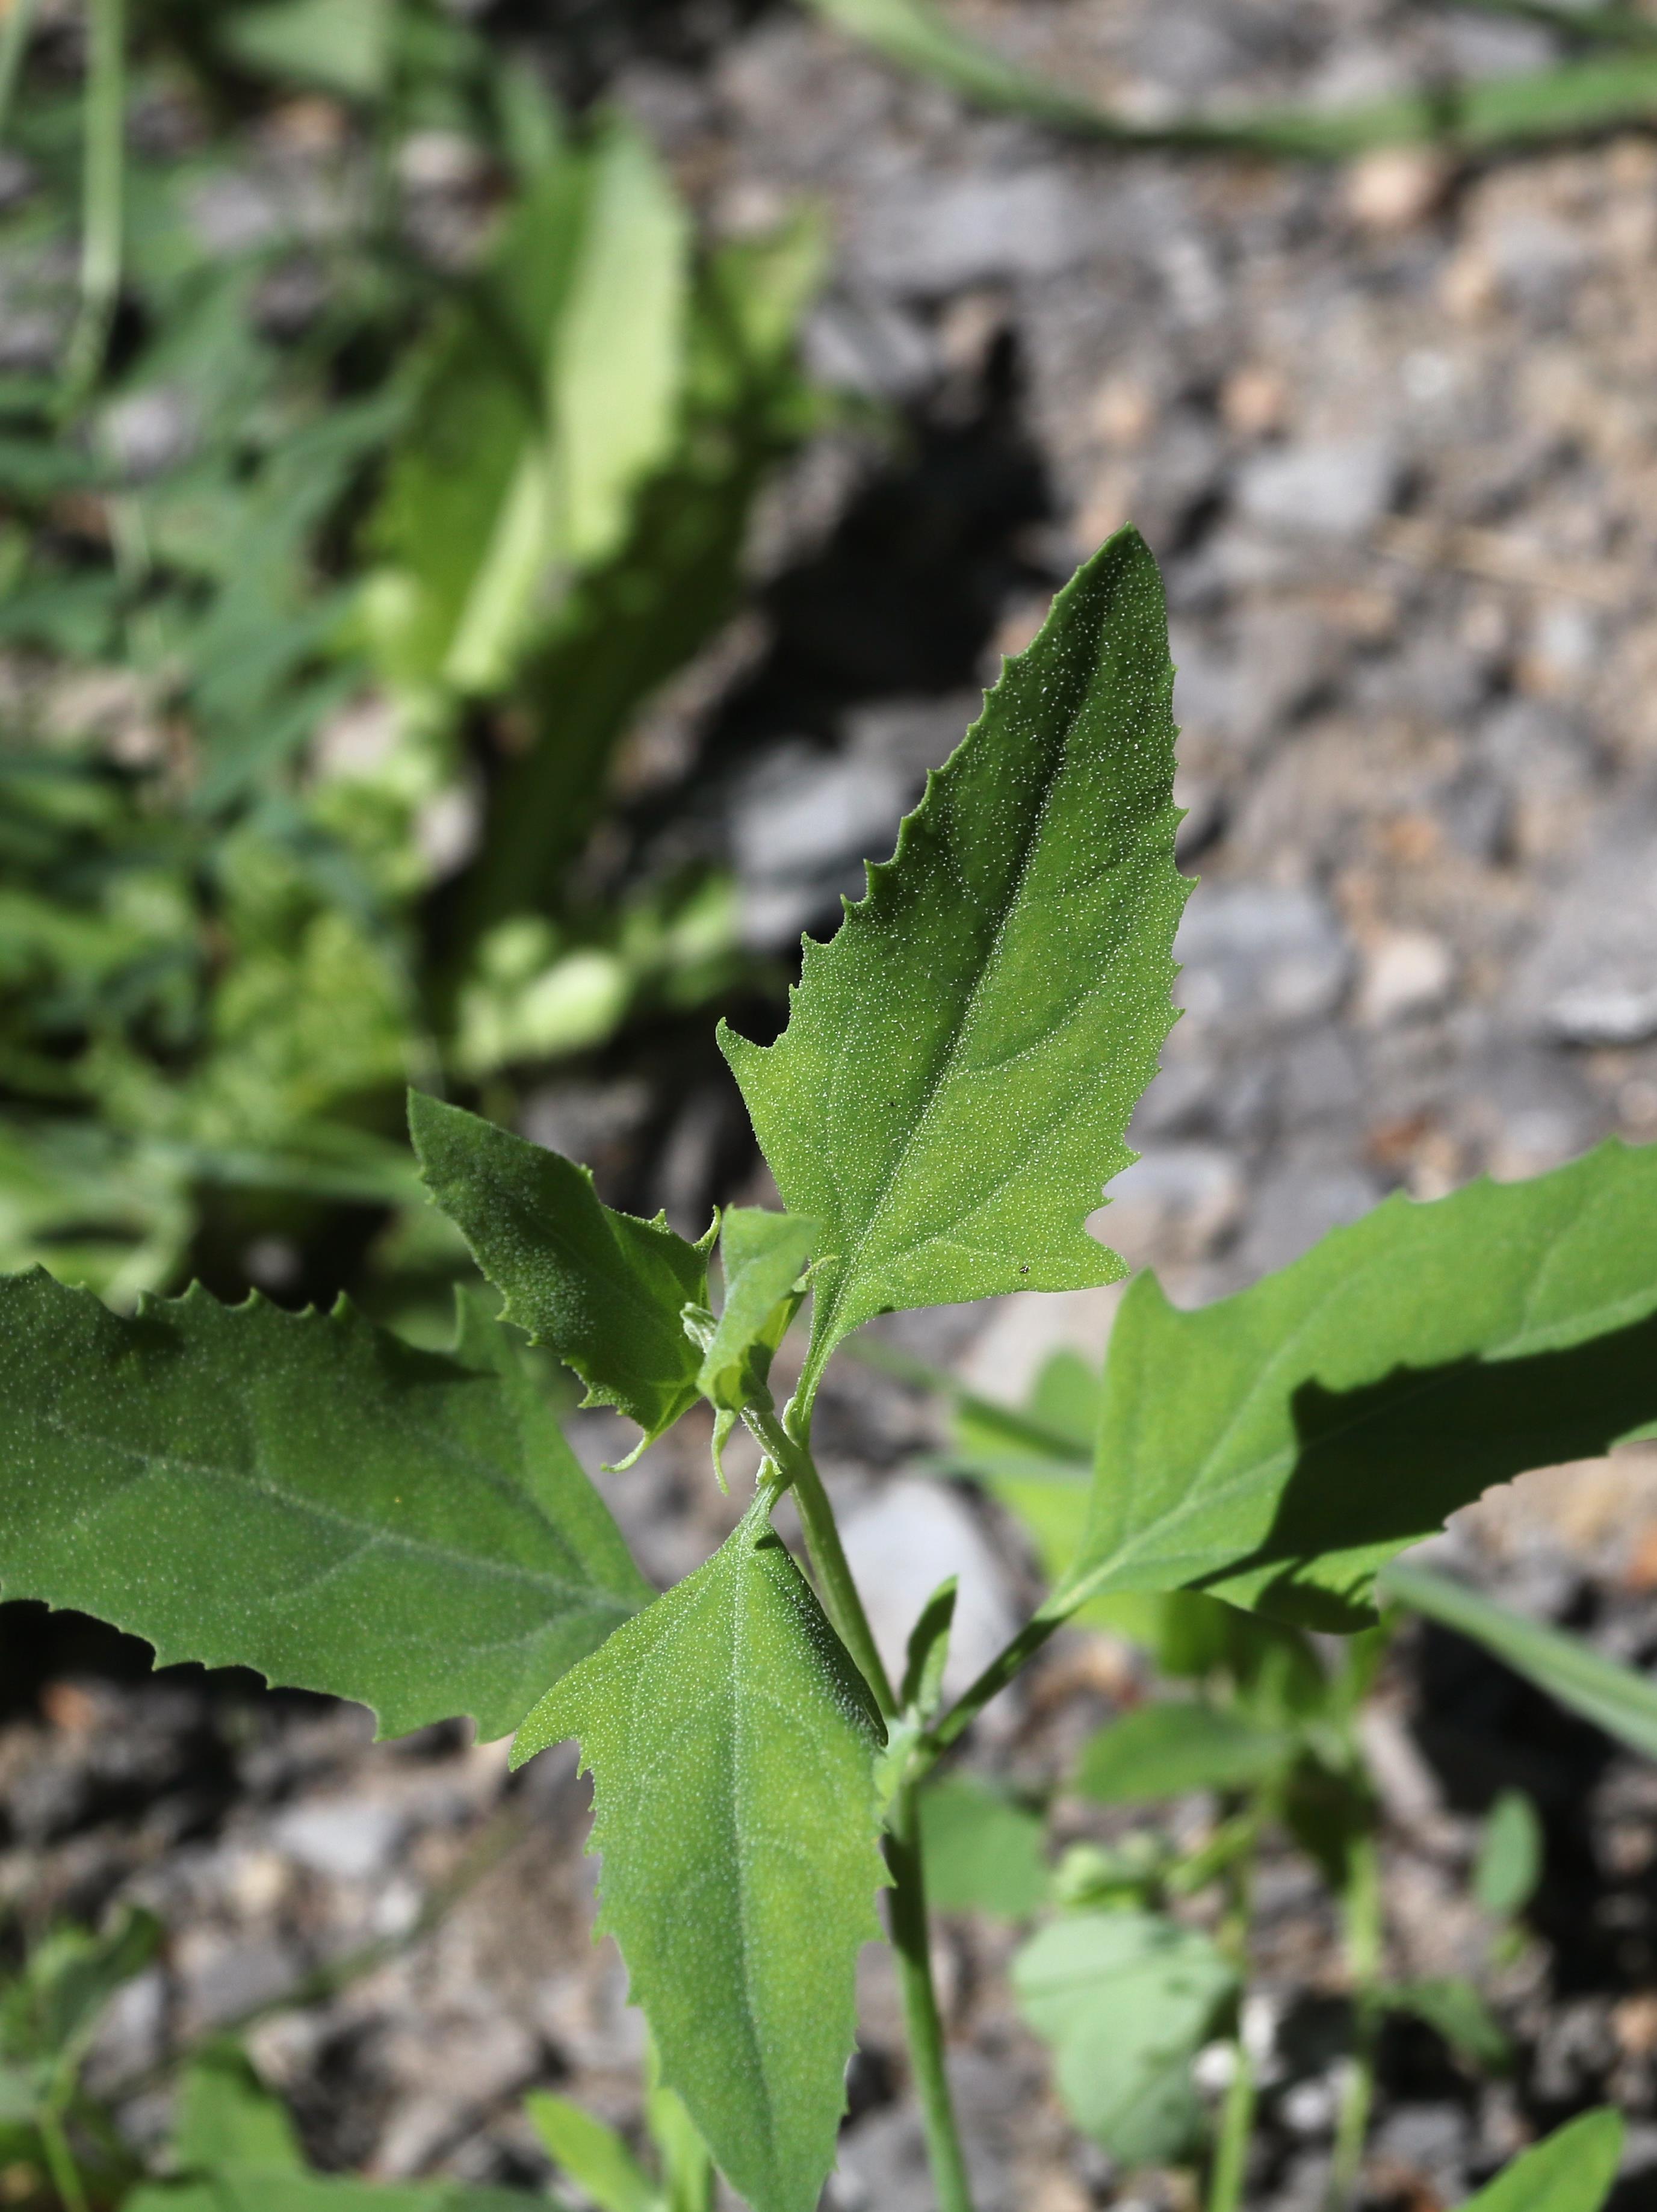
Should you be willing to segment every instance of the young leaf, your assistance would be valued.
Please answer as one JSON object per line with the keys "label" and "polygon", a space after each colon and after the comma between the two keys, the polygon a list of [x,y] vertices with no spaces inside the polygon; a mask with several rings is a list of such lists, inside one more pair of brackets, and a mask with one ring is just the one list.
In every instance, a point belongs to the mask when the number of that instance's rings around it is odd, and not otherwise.
{"label": "young leaf", "polygon": [[1463,2207],[1461,2212],[1599,2212],[1617,2177],[1625,2130],[1621,2115],[1609,2107],[1582,2114],[1517,2158]]}
{"label": "young leaf", "polygon": [[763,1383],[774,1353],[798,1305],[793,1289],[807,1267],[816,1233],[816,1222],[760,1208],[731,1208],[721,1216],[719,1249],[725,1279],[725,1302],[698,1375],[698,1386],[716,1407],[738,1411],[753,1395],[750,1375]]}
{"label": "young leaf", "polygon": [[1383,1593],[1483,1645],[1548,1694],[1644,1758],[1657,1758],[1657,1686],[1638,1672],[1593,1650],[1578,1638],[1527,1618],[1481,1593],[1435,1572],[1404,1561],[1385,1570]]}
{"label": "young leaf", "polygon": [[341,1304],[331,1316],[288,1314],[257,1298],[228,1310],[198,1288],[176,1301],[147,1303],[129,1320],[41,1273],[0,1280],[0,1573],[6,1593],[88,1611],[152,1642],[159,1665],[182,1660],[253,1667],[273,1680],[356,1698],[375,1708],[385,1735],[469,1711],[487,1737],[513,1728],[546,1680],[591,1651],[650,1595],[611,1519],[495,1324],[469,1310],[453,1358],[415,1350]]}
{"label": "young leaf", "polygon": [[1369,1622],[1375,1570],[1485,1489],[1531,1468],[1598,1455],[1657,1419],[1657,1146],[1633,1150],[1613,1139],[1577,1163],[1520,1184],[1476,1183],[1429,1205],[1396,1196],[1253,1288],[1197,1311],[1176,1311],[1147,1274],[1127,1294],[1113,1331],[1089,1522],[1077,1560],[1048,1608],[1062,1613],[1100,1590],[1196,1588],[1307,1626],[1345,1631]]}
{"label": "young leaf", "polygon": [[601,2212],[658,2212],[660,2200],[654,2185],[616,2130],[566,2099],[538,2091],[525,2099],[525,2112],[552,2159],[567,2172]]}
{"label": "young leaf", "polygon": [[1200,2130],[1201,2112],[1192,2076],[1192,2061],[1236,1988],[1235,1972],[1206,1936],[1155,1914],[1126,1910],[1071,1914],[1050,1923],[1017,1954],[1011,1970],[1015,1991],[1027,2021],[1054,2049],[1059,2090],[1076,2125],[1127,2166],[1172,2160],[1188,2151]]}
{"label": "young leaf", "polygon": [[410,1093],[410,1127],[423,1179],[440,1206],[458,1225],[483,1273],[505,1295],[504,1315],[572,1367],[587,1386],[586,1405],[612,1405],[641,1427],[641,1449],[664,1432],[696,1399],[699,1360],[680,1319],[683,1304],[707,1303],[707,1243],[691,1246],[669,1228],[662,1216],[651,1222],[607,1207],[596,1197],[590,1170],[460,1109],[416,1091]]}
{"label": "young leaf", "polygon": [[1083,1748],[1073,1782],[1082,1794],[1102,1803],[1126,1803],[1174,1796],[1197,1790],[1246,1788],[1266,1780],[1293,1755],[1296,1740],[1286,1732],[1260,1726],[1236,1712],[1203,1703],[1167,1700],[1144,1705],[1099,1731]]}
{"label": "young leaf", "polygon": [[790,1557],[755,1508],[706,1565],[639,1615],[549,1692],[519,1730],[513,1762],[572,1735],[596,1784],[592,1847],[604,1854],[600,1928],[616,1936],[656,2041],[665,2083],[678,2091],[724,2172],[757,2212],[810,2212],[832,2160],[854,2028],[853,1969],[859,1944],[879,1933],[871,1903],[883,1874],[877,1846],[871,1759],[883,1731],[860,1679]]}
{"label": "young leaf", "polygon": [[1012,1919],[1024,1918],[1039,1908],[1048,1887],[1041,1821],[1037,1814],[973,1777],[950,1776],[927,1786],[920,1796],[920,1823],[928,1904],[943,1911],[982,1911]]}
{"label": "young leaf", "polygon": [[900,1709],[926,1723],[934,1716],[940,1698],[958,1596],[958,1577],[948,1577],[929,1599],[907,1639],[905,1669],[898,1699]]}
{"label": "young leaf", "polygon": [[1505,1918],[1522,1911],[1534,1893],[1543,1869],[1544,1838],[1534,1802],[1526,1791],[1511,1788],[1500,1793],[1486,1821],[1473,1872],[1472,1887],[1476,1900],[1489,1913]]}
{"label": "young leaf", "polygon": [[1083,1228],[1108,1181],[1132,1159],[1122,1133],[1171,1024],[1172,939],[1188,886],[1174,867],[1172,675],[1160,578],[1144,542],[1131,529],[1118,533],[1061,591],[1037,641],[1009,662],[974,726],[901,827],[893,860],[869,869],[869,890],[827,945],[809,941],[786,1033],[764,1048],[722,1029],[719,1036],[787,1206],[822,1222],[812,1340],[800,1388],[808,1405],[829,1355],[846,1334],[879,1312],[1026,1289],[1071,1289],[1113,1281],[1125,1270]]}

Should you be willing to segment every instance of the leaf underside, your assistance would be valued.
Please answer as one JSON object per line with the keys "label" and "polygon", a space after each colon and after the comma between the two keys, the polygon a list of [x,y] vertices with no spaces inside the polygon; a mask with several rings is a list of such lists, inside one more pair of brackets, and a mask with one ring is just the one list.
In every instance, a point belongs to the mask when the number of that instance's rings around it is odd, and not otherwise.
{"label": "leaf underside", "polygon": [[1129,529],[1112,539],[1059,593],[1037,641],[1007,665],[981,715],[901,828],[893,860],[870,868],[868,892],[826,945],[808,940],[785,1035],[763,1048],[722,1028],[719,1037],[787,1207],[821,1223],[812,1343],[801,1388],[808,1402],[835,1345],[876,1313],[1026,1289],[1067,1290],[1110,1282],[1125,1270],[1083,1228],[1108,1181],[1132,1160],[1123,1132],[1171,1024],[1172,940],[1188,886],[1174,867],[1172,675],[1161,581],[1144,540]]}
{"label": "leaf underside", "polygon": [[671,1425],[696,1400],[699,1354],[684,1334],[680,1310],[707,1297],[706,1246],[689,1244],[658,1218],[651,1222],[607,1207],[596,1197],[590,1170],[472,1115],[418,1092],[410,1093],[410,1127],[424,1182],[438,1205],[458,1226],[483,1272],[505,1296],[504,1316],[555,1352],[587,1385],[586,1404],[610,1405],[639,1425],[647,1444]]}
{"label": "leaf underside", "polygon": [[497,1325],[474,1306],[465,1311],[455,1357],[416,1351],[341,1304],[331,1316],[288,1314],[256,1297],[229,1310],[198,1289],[118,1319],[92,1297],[40,1273],[0,1279],[0,1575],[5,1595],[78,1607],[149,1640],[158,1662],[251,1666],[274,1681],[356,1698],[373,1708],[387,1736],[467,1712],[487,1737],[512,1729],[547,1681],[589,1652],[650,1597],[613,1522]]}
{"label": "leaf underside", "polygon": [[1235,1986],[1235,1972],[1205,1936],[1155,1914],[1125,1910],[1066,1915],[1042,1929],[1014,1959],[1011,1977],[1021,2008],[1030,2024],[1053,2048],[1059,2090],[1077,2125],[1129,2166],[1176,2159],[1187,2152],[1201,2129],[1201,2111],[1191,2072],[1193,2058]]}
{"label": "leaf underside", "polygon": [[859,1676],[781,1542],[752,1510],[713,1559],[627,1625],[549,1692],[519,1730],[513,1761],[574,1735],[596,1784],[592,1848],[603,1853],[601,1929],[615,1935],[659,2050],[664,2081],[679,2092],[719,2166],[756,2212],[811,2212],[831,2162],[855,2027],[853,1973],[859,1946],[880,1934],[872,1899],[883,1875],[877,1846],[871,1755],[883,1731]]}
{"label": "leaf underside", "polygon": [[1089,1520],[1077,1560],[1047,1610],[1064,1614],[1098,1591],[1198,1589],[1313,1627],[1348,1631],[1372,1620],[1372,1581],[1385,1560],[1436,1530],[1449,1513],[1522,1471],[1600,1454],[1657,1422],[1657,1150],[1611,1141],[1576,1163],[1520,1184],[1476,1183],[1429,1205],[1396,1196],[1251,1289],[1196,1311],[1176,1311],[1149,1274],[1129,1291],[1112,1333]]}

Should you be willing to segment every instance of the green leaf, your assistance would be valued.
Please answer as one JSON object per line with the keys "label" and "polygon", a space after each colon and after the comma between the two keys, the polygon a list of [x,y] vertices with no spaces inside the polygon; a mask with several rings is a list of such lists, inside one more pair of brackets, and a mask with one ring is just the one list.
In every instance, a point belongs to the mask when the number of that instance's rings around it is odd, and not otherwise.
{"label": "green leaf", "polygon": [[601,2212],[658,2212],[660,2200],[655,2186],[617,2132],[567,2099],[538,2091],[525,2099],[525,2112],[552,2159],[571,2177]]}
{"label": "green leaf", "polygon": [[877,1844],[872,1756],[884,1733],[861,1680],[797,1568],[756,1506],[710,1561],[630,1622],[551,1691],[524,1723],[512,1753],[514,1765],[561,1738],[576,1736],[597,1793],[592,1846],[603,1853],[601,1929],[616,1936],[657,2044],[665,2083],[678,2091],[723,2171],[758,2212],[811,2212],[833,2155],[854,2028],[853,1971],[859,1946],[879,1933],[871,1903],[883,1871]]}
{"label": "green leaf", "polygon": [[700,1389],[717,1407],[737,1411],[754,1396],[753,1382],[765,1382],[771,1358],[800,1302],[794,1291],[809,1262],[818,1224],[798,1216],[757,1208],[726,1209],[720,1218],[719,1252],[725,1279],[724,1304],[697,1376]]}
{"label": "green leaf", "polygon": [[[1405,1561],[1386,1569],[1383,1592],[1482,1645],[1551,1696],[1644,1758],[1657,1759],[1657,1683],[1591,1649],[1577,1638],[1532,1620],[1449,1578]],[[1587,1455],[1560,1453],[1558,1459]]]}
{"label": "green leaf", "polygon": [[1047,1926],[1016,1955],[1011,1970],[1015,1992],[1026,2021],[1054,2050],[1059,2091],[1075,2124],[1127,2166],[1170,2161],[1188,2152],[1201,2133],[1201,2110],[1192,2078],[1192,2061],[1236,1990],[1236,1974],[1206,1936],[1154,1914],[1132,1910],[1071,1914]]}
{"label": "green leaf", "polygon": [[273,1680],[360,1699],[375,1709],[386,1735],[469,1711],[487,1737],[513,1728],[546,1680],[580,1659],[650,1595],[615,1526],[497,1325],[468,1304],[453,1357],[419,1352],[371,1325],[342,1301],[331,1316],[288,1314],[257,1298],[228,1310],[199,1289],[120,1320],[92,1297],[40,1273],[0,1280],[0,1567],[6,1593],[86,1610],[153,1643],[159,1665],[185,1660],[254,1667]]}
{"label": "green leaf", "polygon": [[29,1954],[22,1971],[0,1994],[0,2054],[12,2059],[62,2061],[82,2051],[93,2037],[103,2010],[118,1990],[146,1969],[160,1947],[163,1929],[154,1914],[140,1908],[128,1908],[105,1935],[70,1925],[53,1929]]}
{"label": "green leaf", "polygon": [[481,1269],[506,1297],[503,1316],[553,1350],[586,1384],[586,1405],[613,1405],[644,1431],[640,1449],[671,1425],[697,1398],[698,1356],[681,1322],[684,1304],[706,1304],[707,1242],[692,1247],[669,1228],[661,1214],[650,1222],[606,1207],[595,1195],[590,1170],[464,1111],[416,1091],[409,1095],[410,1127],[424,1182],[440,1206],[459,1227]]}
{"label": "green leaf", "polygon": [[266,2088],[244,2053],[232,2044],[209,2047],[195,2057],[181,2082],[173,2148],[181,2172],[211,2174],[230,2166],[305,2172],[306,2165],[293,2123],[282,2101]]}
{"label": "green leaf", "polygon": [[215,25],[215,43],[229,58],[257,74],[314,85],[355,100],[372,100],[383,91],[391,62],[391,0],[270,0],[270,3],[227,10]]}
{"label": "green leaf", "polygon": [[940,1700],[958,1595],[958,1577],[948,1577],[930,1596],[907,1639],[905,1670],[899,1694],[899,1708],[924,1723],[932,1719]]}
{"label": "green leaf", "polygon": [[[1383,145],[1439,141],[1468,150],[1529,143],[1648,118],[1657,107],[1657,62],[1640,52],[1565,63],[1547,70],[1452,84],[1350,107],[1266,111],[1217,118],[1187,112],[1156,124],[1138,123],[1074,96],[1063,87],[1021,67],[956,28],[932,0],[813,0],[819,11],[901,65],[920,72],[986,108],[1029,115],[1054,128],[1117,144],[1193,150],[1228,150],[1290,158],[1336,161]],[[1635,16],[1624,40],[1631,47],[1642,43]]]}
{"label": "green leaf", "polygon": [[1512,2063],[1513,2051],[1508,2037],[1475,1986],[1463,1977],[1436,1977],[1391,1984],[1381,1991],[1381,2001],[1389,2010],[1408,2014],[1422,2021],[1436,2032],[1458,2056],[1490,2072],[1502,2072]]}
{"label": "green leaf", "polygon": [[828,945],[808,942],[786,1031],[764,1048],[722,1029],[719,1036],[787,1207],[821,1221],[824,1259],[815,1276],[813,1338],[800,1388],[806,1405],[842,1336],[878,1312],[1028,1289],[1071,1289],[1110,1282],[1125,1270],[1084,1229],[1107,1182],[1132,1159],[1122,1134],[1171,1024],[1172,940],[1188,886],[1174,867],[1172,675],[1161,581],[1144,542],[1131,529],[1118,533],[1059,593],[1039,638],[1007,665],[981,715],[903,824],[891,861],[869,868],[869,890]]}
{"label": "green leaf", "polygon": [[1113,1329],[1089,1518],[1077,1561],[1047,1609],[1061,1614],[1101,1590],[1195,1588],[1303,1625],[1345,1632],[1370,1621],[1375,1570],[1490,1486],[1531,1468],[1593,1456],[1657,1419],[1657,1146],[1631,1149],[1614,1139],[1577,1163],[1521,1184],[1476,1183],[1429,1205],[1397,1195],[1254,1287],[1197,1311],[1176,1311],[1149,1274],[1131,1287]]}
{"label": "green leaf", "polygon": [[1169,1701],[1146,1704],[1099,1731],[1083,1749],[1073,1784],[1083,1795],[1102,1803],[1126,1803],[1176,1796],[1193,1790],[1245,1789],[1266,1781],[1295,1755],[1296,1739],[1285,1731],[1261,1727],[1238,1712],[1199,1701]]}
{"label": "green leaf", "polygon": [[1599,2212],[1616,2180],[1625,2130],[1620,2113],[1604,2107],[1579,2117],[1516,2159],[1462,2208],[1462,2212]]}
{"label": "green leaf", "polygon": [[1544,1867],[1544,1837],[1534,1802],[1524,1790],[1511,1789],[1502,1791],[1487,1818],[1472,1875],[1473,1893],[1481,1907],[1494,1915],[1507,1918],[1523,1911],[1534,1893]]}
{"label": "green leaf", "polygon": [[964,1774],[930,1784],[920,1795],[920,1824],[928,1903],[944,1911],[982,1911],[1012,1919],[1024,1918],[1040,1908],[1047,1889],[1043,1825],[1039,1816],[999,1790]]}

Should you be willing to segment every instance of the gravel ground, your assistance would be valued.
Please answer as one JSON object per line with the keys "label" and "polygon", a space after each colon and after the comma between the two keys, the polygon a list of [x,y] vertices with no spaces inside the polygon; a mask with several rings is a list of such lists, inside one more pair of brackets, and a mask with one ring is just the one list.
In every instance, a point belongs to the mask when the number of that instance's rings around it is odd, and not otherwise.
{"label": "gravel ground", "polygon": [[[799,16],[772,12],[678,66],[639,60],[617,82],[718,228],[754,229],[804,194],[826,210],[833,271],[810,335],[817,371],[898,416],[896,435],[853,405],[776,491],[757,547],[761,606],[640,739],[640,822],[723,846],[739,869],[751,941],[782,952],[889,844],[896,817],[1076,561],[1131,516],[1164,562],[1174,623],[1188,865],[1204,878],[1184,927],[1181,1020],[1135,1127],[1144,1157],[1115,1188],[1110,1240],[1193,1303],[1251,1280],[1399,1185],[1419,1195],[1561,1163],[1610,1132],[1657,1137],[1657,145],[1642,136],[1460,171],[1420,150],[1316,171],[1078,149],[895,76]],[[517,2110],[525,2087],[552,2081],[612,2118],[636,2116],[640,2031],[613,1949],[590,1947],[584,1789],[561,1751],[507,1783],[503,1753],[445,1729],[378,1748],[360,1711],[185,1670],[147,1680],[138,1646],[9,1607],[0,1694],[0,1893],[35,1923],[137,1897],[167,1919],[167,1956],[122,1999],[95,2060],[105,2082],[140,2081],[176,2039],[257,2013],[248,2041],[325,2165],[537,2181],[546,2171]],[[1486,1936],[1463,1891],[1479,1815],[1505,1782],[1531,1789],[1548,1822],[1549,1870],[1531,1942],[1496,1986],[1524,2056],[1511,2081],[1476,2083],[1423,2032],[1387,2044],[1369,2182],[1377,2203],[1449,2205],[1539,2127],[1608,2094],[1634,2119],[1618,2212],[1657,2200],[1657,1779],[1444,1633],[1407,1632],[1370,1716],[1371,1749],[1386,1802],[1388,1942],[1402,1972],[1465,1971]],[[1148,116],[1178,102],[1373,96],[1442,64],[1492,71],[1547,58],[1544,33],[1470,14],[1423,25],[1360,0],[1280,14],[1181,0],[980,0],[962,15],[1018,58]],[[961,1571],[979,1644],[992,1645],[1031,1590],[1010,1530],[907,1465],[936,1438],[924,1403],[858,1370],[824,1395],[823,1461],[891,1638],[944,1572]],[[1442,1549],[1487,1585],[1638,1662],[1657,1650],[1657,1509],[1648,1455],[1531,1480],[1462,1517]],[[1005,1932],[964,1920],[941,1928],[938,1954],[983,2212],[1188,2203],[1172,2178],[1121,2178],[1068,2130],[1005,1990]],[[1252,2202],[1312,2208],[1326,2162],[1340,1980],[1326,1901],[1288,1856],[1265,1872],[1256,1978],[1272,2079]],[[758,1188],[735,1104],[707,1060],[671,1115],[643,1067],[549,1086],[528,1116],[531,1134],[599,1156],[610,1194],[690,1216]],[[929,2205],[888,1969],[871,1954],[835,2207],[892,2212]],[[972,1752],[987,1766],[1045,1781],[1139,1680],[1125,1650],[1063,1638]],[[907,1320],[901,1340],[1008,1394],[1060,1342],[1099,1353],[1114,1302],[1105,1291]],[[665,1583],[694,1565],[729,1524],[693,1419],[610,1492],[649,1572]],[[303,1977],[380,1940],[386,1955],[322,2002],[282,2004]],[[165,2095],[146,2087],[126,2107],[138,2134],[165,2127]],[[1105,1832],[1099,1814],[1063,1804],[1064,1833]]]}

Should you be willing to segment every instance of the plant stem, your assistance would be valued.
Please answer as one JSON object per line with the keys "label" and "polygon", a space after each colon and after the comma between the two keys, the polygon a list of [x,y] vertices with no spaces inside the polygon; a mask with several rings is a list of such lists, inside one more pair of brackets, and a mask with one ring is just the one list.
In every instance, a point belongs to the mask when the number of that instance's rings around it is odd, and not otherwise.
{"label": "plant stem", "polygon": [[125,82],[124,58],[124,0],[89,0],[88,66],[84,99],[82,230],[80,274],[81,307],[65,360],[62,404],[65,413],[72,412],[93,386],[101,367],[120,283],[123,242]]}
{"label": "plant stem", "polygon": [[899,1788],[884,1847],[893,1881],[889,1906],[891,1939],[896,1958],[913,2080],[939,2212],[973,2212],[969,2185],[944,2063],[944,2033],[932,1976],[923,1863],[920,1839],[918,1784],[909,1779]]}
{"label": "plant stem", "polygon": [[793,1495],[825,1608],[831,1621],[870,1686],[882,1712],[889,1717],[897,1712],[896,1701],[844,1551],[832,1509],[807,1444],[792,1434],[768,1399],[748,1405],[742,1418]]}
{"label": "plant stem", "polygon": [[60,2111],[53,2105],[38,2113],[36,2127],[51,2178],[65,2212],[88,2212],[87,2196],[63,2124]]}
{"label": "plant stem", "polygon": [[1241,2014],[1248,1962],[1248,1940],[1252,1914],[1253,1857],[1262,1808],[1257,1799],[1244,1814],[1248,1847],[1228,1866],[1228,1905],[1218,1936],[1219,1946],[1236,1968],[1240,1978],[1239,2021],[1233,2044],[1235,2070],[1226,2091],[1211,2171],[1206,2212],[1237,2212],[1242,2203],[1256,2104],[1256,2086],[1253,2063],[1243,2033]]}
{"label": "plant stem", "polygon": [[31,35],[37,8],[37,0],[14,0],[0,27],[0,143],[3,143],[15,90]]}
{"label": "plant stem", "polygon": [[1365,1832],[1352,1842],[1342,1901],[1354,2015],[1354,2049],[1343,2092],[1332,2161],[1327,2202],[1329,2212],[1346,2212],[1357,2195],[1374,2091],[1377,2011],[1375,1998],[1380,1968],[1381,1928],[1378,1850],[1374,1832]]}

